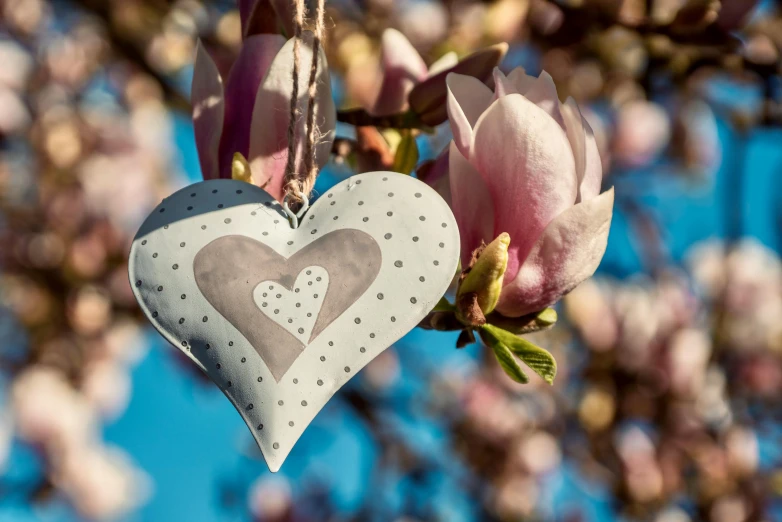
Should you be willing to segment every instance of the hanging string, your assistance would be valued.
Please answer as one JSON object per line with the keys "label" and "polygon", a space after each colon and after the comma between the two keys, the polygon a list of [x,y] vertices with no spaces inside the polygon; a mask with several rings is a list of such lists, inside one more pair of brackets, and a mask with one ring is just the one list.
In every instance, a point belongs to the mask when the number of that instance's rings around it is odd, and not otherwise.
{"label": "hanging string", "polygon": [[[302,202],[310,193],[317,177],[317,166],[315,160],[316,129],[315,120],[315,101],[317,93],[317,79],[319,50],[324,32],[324,9],[325,0],[317,0],[316,19],[312,48],[312,58],[308,82],[304,153],[304,157],[298,163],[296,158],[298,149],[296,132],[298,120],[299,81],[301,62],[301,43],[305,12],[306,10],[304,0],[293,0],[294,4],[293,20],[294,24],[294,59],[292,75],[292,86],[288,132],[288,156],[286,166],[286,181],[285,186],[286,196],[294,202]],[[303,169],[297,168],[301,162]]]}

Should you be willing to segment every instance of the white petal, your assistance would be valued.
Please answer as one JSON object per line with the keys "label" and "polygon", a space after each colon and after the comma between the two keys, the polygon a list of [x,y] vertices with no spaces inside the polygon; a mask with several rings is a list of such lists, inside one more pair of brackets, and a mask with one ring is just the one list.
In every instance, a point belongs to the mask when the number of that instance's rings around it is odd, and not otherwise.
{"label": "white petal", "polygon": [[479,80],[474,77],[452,73],[447,76],[446,82],[448,90],[448,97],[447,106],[450,123],[456,145],[466,158],[470,158],[470,149],[472,141],[473,127],[481,115],[492,102],[492,91]]}

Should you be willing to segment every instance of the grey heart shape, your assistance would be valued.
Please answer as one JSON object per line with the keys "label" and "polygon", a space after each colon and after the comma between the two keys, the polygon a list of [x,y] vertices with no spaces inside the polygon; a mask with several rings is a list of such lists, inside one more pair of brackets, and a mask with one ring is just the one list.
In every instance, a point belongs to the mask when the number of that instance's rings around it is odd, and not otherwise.
{"label": "grey heart shape", "polygon": [[286,259],[268,246],[246,236],[234,235],[221,237],[204,246],[195,256],[193,265],[196,284],[208,302],[246,338],[261,357],[278,383],[306,347],[302,342],[261,312],[253,298],[253,291],[260,282],[273,281],[292,291],[297,276],[305,267],[315,265],[324,268],[329,273],[329,286],[310,338],[310,343],[327,327],[364,294],[377,277],[382,261],[380,248],[370,235],[356,229],[342,229],[326,234]]}

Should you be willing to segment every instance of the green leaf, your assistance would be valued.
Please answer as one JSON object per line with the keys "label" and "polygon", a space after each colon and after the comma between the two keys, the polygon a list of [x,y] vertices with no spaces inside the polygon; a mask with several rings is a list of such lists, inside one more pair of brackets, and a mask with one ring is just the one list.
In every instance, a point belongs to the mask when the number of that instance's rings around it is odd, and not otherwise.
{"label": "green leaf", "polygon": [[414,135],[408,130],[402,131],[402,138],[396,150],[391,170],[397,172],[404,174],[410,174],[415,168],[418,162],[419,154],[417,145]]}
{"label": "green leaf", "polygon": [[436,305],[432,311],[434,312],[449,311],[455,311],[456,307],[452,304],[443,296]]}
{"label": "green leaf", "polygon": [[495,339],[497,343],[501,344],[520,359],[547,382],[552,384],[557,372],[556,362],[553,356],[546,350],[537,346],[529,341],[493,325],[487,324],[482,327],[482,332],[486,332],[489,336]]}
{"label": "green leaf", "polygon": [[487,329],[485,324],[479,332],[481,338],[486,345],[491,347],[500,365],[508,376],[515,381],[523,384],[528,383],[529,379],[519,365],[510,349],[499,339],[494,334],[491,329]]}

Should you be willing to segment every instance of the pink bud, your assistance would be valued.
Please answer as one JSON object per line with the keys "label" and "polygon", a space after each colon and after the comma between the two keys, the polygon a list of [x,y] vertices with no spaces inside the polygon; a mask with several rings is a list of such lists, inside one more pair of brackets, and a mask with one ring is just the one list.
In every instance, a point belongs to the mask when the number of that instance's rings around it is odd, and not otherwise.
{"label": "pink bud", "polygon": [[506,76],[495,69],[496,90],[494,94],[481,82],[472,77],[452,73],[447,77],[448,95],[447,109],[454,137],[450,150],[450,177],[452,206],[461,231],[463,264],[469,262],[470,253],[483,241],[487,243],[505,231],[510,235],[509,261],[497,310],[505,316],[516,317],[540,310],[552,304],[593,274],[604,254],[612,215],[613,189],[601,194],[602,168],[595,138],[574,100],[560,103],[552,77],[544,72],[537,78],[528,76],[520,67]]}

